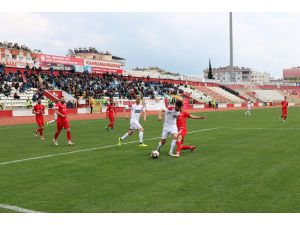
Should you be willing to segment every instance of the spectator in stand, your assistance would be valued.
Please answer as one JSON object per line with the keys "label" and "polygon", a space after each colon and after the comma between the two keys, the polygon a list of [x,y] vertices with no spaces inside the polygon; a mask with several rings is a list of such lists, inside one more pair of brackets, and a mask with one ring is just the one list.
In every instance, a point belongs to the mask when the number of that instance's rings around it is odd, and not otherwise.
{"label": "spectator in stand", "polygon": [[73,108],[73,103],[69,100],[66,105],[67,108]]}
{"label": "spectator in stand", "polygon": [[14,94],[14,99],[20,99],[20,97],[17,93],[16,91]]}

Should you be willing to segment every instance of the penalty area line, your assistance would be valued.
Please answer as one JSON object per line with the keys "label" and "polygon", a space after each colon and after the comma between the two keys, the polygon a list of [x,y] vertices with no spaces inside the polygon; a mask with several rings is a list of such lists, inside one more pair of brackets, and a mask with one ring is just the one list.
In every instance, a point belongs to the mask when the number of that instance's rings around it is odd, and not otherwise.
{"label": "penalty area line", "polygon": [[[108,148],[120,146],[117,144],[113,144],[115,145],[110,145],[97,147],[84,149],[71,151],[67,152],[58,153],[41,156],[34,157],[21,159],[17,160],[8,161],[4,162],[0,162],[0,165],[4,165],[17,163],[34,160],[40,159],[53,157],[56,156],[66,155],[78,153],[83,152],[91,151]],[[220,128],[209,128],[205,129],[197,130],[189,132],[190,133],[194,133],[206,131],[215,130]],[[145,139],[145,141],[160,139],[162,137],[155,137],[151,138]],[[133,141],[129,142],[126,142],[121,145],[124,145],[136,143],[137,143],[140,141]]]}
{"label": "penalty area line", "polygon": [[19,207],[10,205],[2,204],[0,204],[0,208],[10,210],[17,212],[26,213],[43,213],[39,211],[36,211],[32,210]]}

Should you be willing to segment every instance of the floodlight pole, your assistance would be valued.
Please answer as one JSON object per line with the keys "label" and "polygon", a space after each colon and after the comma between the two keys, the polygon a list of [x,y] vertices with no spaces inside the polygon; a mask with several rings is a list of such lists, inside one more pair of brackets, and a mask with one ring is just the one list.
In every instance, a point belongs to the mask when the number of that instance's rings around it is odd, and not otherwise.
{"label": "floodlight pole", "polygon": [[233,76],[233,42],[232,27],[232,12],[230,12],[229,15],[229,25],[230,41],[230,78],[234,77]]}

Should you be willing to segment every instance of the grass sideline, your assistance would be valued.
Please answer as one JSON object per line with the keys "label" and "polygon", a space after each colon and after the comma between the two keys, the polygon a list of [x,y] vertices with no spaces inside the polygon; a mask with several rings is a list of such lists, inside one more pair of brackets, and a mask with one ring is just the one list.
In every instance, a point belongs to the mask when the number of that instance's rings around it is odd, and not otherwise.
{"label": "grass sideline", "polygon": [[[300,196],[299,189],[300,183],[298,162],[300,158],[297,142],[300,129],[298,116],[300,108],[290,108],[287,123],[279,122],[280,108],[254,110],[251,117],[244,116],[243,111],[204,112],[200,114],[210,117],[205,121],[189,120],[188,125],[190,131],[220,127],[221,129],[188,134],[186,143],[196,144],[198,148],[194,153],[183,152],[181,159],[167,157],[170,141],[163,147],[160,159],[156,160],[150,159],[149,154],[157,145],[158,139],[147,141],[149,148],[139,148],[136,143],[115,147],[23,162],[14,164],[0,165],[0,189],[4,190],[0,196],[0,203],[45,212],[300,212],[299,202]],[[105,127],[107,120],[88,120],[71,122],[72,135],[75,146],[68,147],[65,132],[59,138],[59,146],[53,146],[51,141],[55,130],[55,124],[45,128],[45,140],[39,140],[33,136],[33,127],[28,125],[12,126],[7,129],[0,129],[0,140],[2,144],[0,152],[0,163],[8,161],[116,144],[118,136],[124,133],[128,128],[129,120],[117,119],[116,133],[107,133]],[[158,122],[156,117],[150,116],[144,126],[146,139],[160,136],[163,122]],[[138,140],[138,134],[125,140],[129,142]],[[9,210],[0,209],[1,213]],[[269,129],[252,129],[254,128],[271,128]]]}

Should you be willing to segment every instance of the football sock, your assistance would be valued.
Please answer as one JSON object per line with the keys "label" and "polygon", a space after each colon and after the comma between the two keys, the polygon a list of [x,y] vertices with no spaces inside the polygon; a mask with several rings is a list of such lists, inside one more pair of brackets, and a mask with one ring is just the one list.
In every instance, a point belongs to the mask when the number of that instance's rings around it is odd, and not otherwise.
{"label": "football sock", "polygon": [[71,141],[71,132],[69,131],[67,131],[67,137],[68,141]]}
{"label": "football sock", "polygon": [[180,154],[181,146],[181,141],[178,141],[176,142],[177,146],[177,154],[179,155]]}
{"label": "football sock", "polygon": [[157,150],[160,152],[162,145],[160,141],[157,148]]}
{"label": "football sock", "polygon": [[41,137],[43,136],[43,128],[39,128],[39,132]]}
{"label": "football sock", "polygon": [[124,140],[129,136],[128,133],[125,133],[121,138],[122,142]]}
{"label": "football sock", "polygon": [[139,133],[139,141],[141,145],[143,142],[143,132],[141,130]]}
{"label": "football sock", "polygon": [[176,140],[172,140],[170,149],[169,154],[173,154],[174,149],[176,145],[177,140],[176,142]]}
{"label": "football sock", "polygon": [[56,141],[59,135],[61,130],[57,130],[55,134],[54,138]]}
{"label": "football sock", "polygon": [[188,150],[192,149],[192,146],[183,146],[182,145],[181,150]]}

